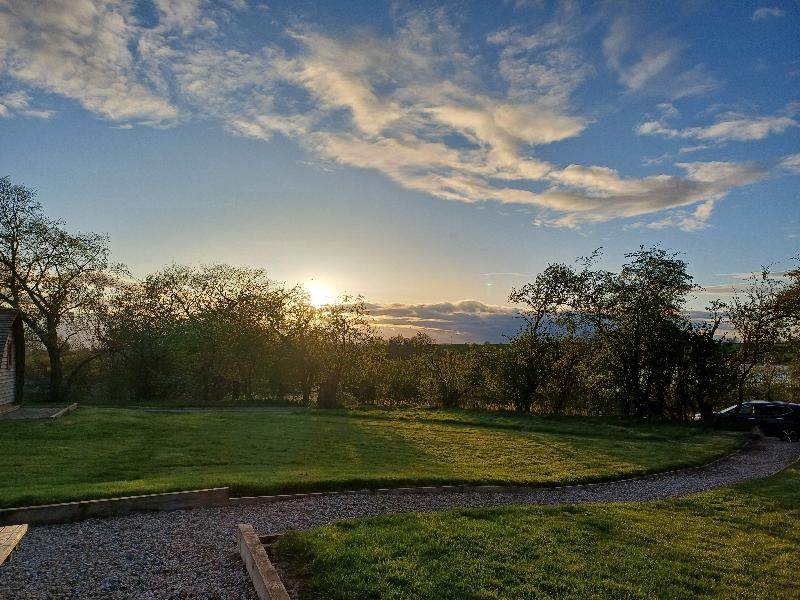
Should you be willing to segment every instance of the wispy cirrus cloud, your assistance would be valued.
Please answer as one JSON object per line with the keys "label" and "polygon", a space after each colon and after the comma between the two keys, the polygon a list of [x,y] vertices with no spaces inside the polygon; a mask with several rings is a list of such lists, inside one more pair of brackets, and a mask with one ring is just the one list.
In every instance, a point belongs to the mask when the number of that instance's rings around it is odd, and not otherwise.
{"label": "wispy cirrus cloud", "polygon": [[672,99],[702,95],[714,90],[720,86],[718,79],[708,72],[704,64],[700,63],[689,66],[683,64],[683,55],[688,45],[680,39],[655,35],[643,36],[637,30],[637,26],[630,18],[622,16],[613,21],[603,42],[603,51],[608,67],[617,74],[619,80],[629,93],[647,94]]}
{"label": "wispy cirrus cloud", "polygon": [[[622,178],[616,171],[603,167],[584,167],[573,165],[551,175],[567,188],[547,190],[551,201],[559,203],[566,215],[559,218],[558,226],[575,226],[587,215],[579,209],[589,209],[597,221],[609,220],[612,215],[631,217],[655,214],[668,208],[675,209],[661,219],[634,222],[632,226],[660,229],[670,227],[678,227],[687,231],[695,231],[704,227],[713,210],[715,203],[726,195],[733,188],[753,183],[767,176],[770,170],[756,162],[742,163],[713,161],[707,162],[677,163],[686,173],[685,177],[662,175],[643,178]],[[689,213],[685,207],[696,205]]]}
{"label": "wispy cirrus cloud", "polygon": [[780,134],[800,125],[795,117],[800,109],[800,103],[794,101],[774,115],[751,115],[731,112],[718,115],[716,122],[706,126],[679,128],[671,126],[670,121],[678,116],[675,110],[663,112],[661,118],[640,123],[635,130],[641,135],[656,135],[673,139],[690,139],[715,142],[742,141],[760,140],[775,134]]}
{"label": "wispy cirrus cloud", "polygon": [[785,157],[778,163],[778,168],[783,170],[789,173],[796,174],[800,174],[800,153],[796,153]]}
{"label": "wispy cirrus cloud", "polygon": [[785,11],[779,7],[758,7],[754,12],[752,16],[752,20],[757,21],[762,20],[766,20],[774,18],[780,18],[786,15]]}

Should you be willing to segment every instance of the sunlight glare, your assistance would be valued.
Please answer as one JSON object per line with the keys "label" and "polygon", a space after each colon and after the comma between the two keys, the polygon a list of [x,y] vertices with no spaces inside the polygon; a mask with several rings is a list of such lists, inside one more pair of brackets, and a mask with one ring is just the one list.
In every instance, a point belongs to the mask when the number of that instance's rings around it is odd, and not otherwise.
{"label": "sunlight glare", "polygon": [[332,291],[331,287],[321,280],[316,279],[312,279],[304,286],[306,291],[309,295],[309,301],[311,305],[318,308],[334,302],[336,299],[336,294]]}

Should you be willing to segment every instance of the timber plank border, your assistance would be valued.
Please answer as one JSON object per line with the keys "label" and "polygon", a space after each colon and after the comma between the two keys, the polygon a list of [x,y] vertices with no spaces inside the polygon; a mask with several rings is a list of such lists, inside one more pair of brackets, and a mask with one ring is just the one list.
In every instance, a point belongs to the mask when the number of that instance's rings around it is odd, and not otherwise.
{"label": "timber plank border", "polygon": [[6,561],[28,530],[28,524],[21,524],[12,526],[0,527],[0,566]]}
{"label": "timber plank border", "polygon": [[53,414],[48,418],[56,419],[64,415],[77,409],[79,403],[72,403]]}
{"label": "timber plank border", "polygon": [[285,588],[264,547],[261,537],[257,535],[251,524],[238,524],[237,540],[240,553],[252,581],[257,594],[260,600],[291,600]]}
{"label": "timber plank border", "polygon": [[20,408],[20,404],[9,403],[11,404],[6,404],[0,405],[0,415],[7,414],[16,410]]}
{"label": "timber plank border", "polygon": [[0,525],[28,523],[33,525],[56,524],[98,517],[119,516],[138,511],[163,511],[205,507],[220,507],[229,505],[229,487],[189,491],[143,495],[115,498],[24,507],[0,509]]}

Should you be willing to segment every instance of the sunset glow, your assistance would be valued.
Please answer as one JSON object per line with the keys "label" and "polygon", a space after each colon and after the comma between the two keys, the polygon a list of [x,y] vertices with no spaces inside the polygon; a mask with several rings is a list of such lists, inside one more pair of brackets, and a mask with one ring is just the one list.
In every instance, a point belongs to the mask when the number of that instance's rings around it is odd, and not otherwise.
{"label": "sunset glow", "polygon": [[332,303],[337,299],[337,295],[328,284],[321,280],[312,279],[311,281],[304,285],[304,287],[309,296],[309,300],[310,304],[318,308]]}

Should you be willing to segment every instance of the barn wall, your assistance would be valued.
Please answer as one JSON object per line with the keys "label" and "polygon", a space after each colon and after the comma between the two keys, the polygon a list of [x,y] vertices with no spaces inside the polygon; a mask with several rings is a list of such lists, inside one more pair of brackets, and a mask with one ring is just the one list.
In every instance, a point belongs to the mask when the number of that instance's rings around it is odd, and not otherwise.
{"label": "barn wall", "polygon": [[[10,403],[15,400],[16,361],[16,358],[13,343],[9,342],[3,350],[0,362],[0,405]],[[9,356],[10,352],[10,368],[7,367]]]}

